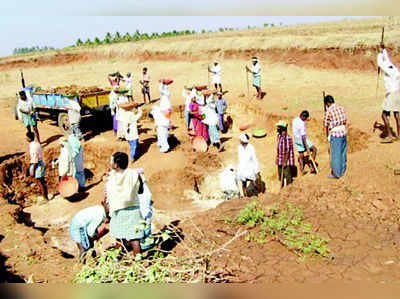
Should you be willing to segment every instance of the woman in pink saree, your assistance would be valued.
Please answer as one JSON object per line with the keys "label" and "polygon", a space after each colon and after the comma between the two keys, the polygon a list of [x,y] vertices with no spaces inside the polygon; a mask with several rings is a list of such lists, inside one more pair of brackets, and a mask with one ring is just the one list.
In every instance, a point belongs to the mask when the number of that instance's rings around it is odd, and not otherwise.
{"label": "woman in pink saree", "polygon": [[193,126],[195,132],[196,138],[197,136],[201,136],[206,140],[204,141],[208,142],[209,135],[208,137],[208,131],[207,127],[202,121],[202,116],[200,112],[200,106],[196,101],[195,97],[193,97],[191,103],[189,107]]}

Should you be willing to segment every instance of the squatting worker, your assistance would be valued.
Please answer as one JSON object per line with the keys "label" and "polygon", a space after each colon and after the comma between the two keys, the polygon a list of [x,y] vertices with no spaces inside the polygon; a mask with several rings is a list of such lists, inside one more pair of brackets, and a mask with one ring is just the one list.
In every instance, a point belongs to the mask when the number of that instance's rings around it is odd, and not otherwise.
{"label": "squatting worker", "polygon": [[127,241],[132,248],[135,255],[141,252],[140,240],[144,238],[144,228],[142,224],[144,220],[141,215],[140,208],[140,204],[138,194],[143,194],[143,182],[137,171],[133,169],[128,169],[129,159],[127,154],[120,152],[116,152],[111,156],[110,163],[112,168],[108,176],[106,184],[106,200],[109,206],[110,219],[110,235],[117,239]]}
{"label": "squatting worker", "polygon": [[221,65],[217,62],[219,61],[214,61],[212,66],[208,68],[208,72],[212,73],[212,81],[216,90],[218,90],[218,87],[221,92],[222,92],[222,85],[221,80],[222,72]]}
{"label": "squatting worker", "polygon": [[277,149],[277,153],[276,164],[278,168],[278,178],[281,182],[281,186],[284,187],[284,181],[286,181],[286,185],[292,184],[293,180],[291,169],[295,166],[294,157],[294,152],[293,141],[291,137],[287,132],[287,123],[281,119],[277,124],[276,122],[278,136]]}
{"label": "squatting worker", "polygon": [[99,239],[106,233],[106,229],[104,223],[108,210],[102,206],[99,205],[90,207],[81,210],[75,215],[70,223],[69,230],[71,238],[77,245],[79,249],[80,253],[80,262],[85,263],[86,259],[86,255],[89,249],[93,247],[94,241]]}
{"label": "squatting worker", "polygon": [[237,173],[238,177],[242,182],[242,186],[243,196],[247,196],[247,182],[253,182],[260,193],[261,187],[256,185],[256,180],[259,175],[259,167],[258,160],[256,156],[255,149],[249,142],[249,136],[246,134],[242,134],[239,136],[240,144],[238,150],[238,162]]}
{"label": "squatting worker", "polygon": [[325,115],[324,121],[324,125],[326,130],[326,135],[330,143],[331,174],[327,178],[339,178],[344,175],[346,170],[347,156],[347,131],[346,127],[347,121],[347,117],[344,108],[335,104],[334,98],[330,95],[327,95],[324,99],[324,103],[327,108]]}
{"label": "squatting worker", "polygon": [[[300,166],[300,170],[302,174],[306,174],[304,169],[305,165],[304,159],[305,159],[304,155],[305,151],[310,157],[310,151],[314,161],[316,161],[317,149],[308,138],[307,133],[306,127],[306,123],[309,119],[309,113],[306,109],[300,113],[300,115],[293,120],[292,125],[295,142],[299,154],[298,161]],[[312,172],[316,172],[313,165],[312,167]]]}
{"label": "squatting worker", "polygon": [[400,89],[399,85],[400,81],[400,73],[397,67],[392,63],[386,50],[383,44],[381,46],[382,52],[378,54],[377,63],[380,68],[384,73],[384,83],[386,91],[385,98],[382,104],[382,117],[384,124],[385,128],[385,132],[386,137],[380,142],[385,143],[391,143],[392,141],[390,126],[390,112],[393,112],[396,123],[397,129],[397,135],[393,137],[397,140],[400,136],[400,122],[399,118],[400,104]]}
{"label": "squatting worker", "polygon": [[147,67],[144,67],[143,69],[142,80],[139,81],[142,86],[142,91],[144,104],[146,104],[146,96],[147,94],[149,104],[151,103],[150,90],[150,74],[149,76]]}
{"label": "squatting worker", "polygon": [[246,71],[251,73],[253,76],[253,85],[256,89],[257,93],[257,99],[262,99],[261,80],[261,67],[259,61],[260,60],[256,57],[253,57],[252,60],[252,66],[250,69],[247,65],[246,67]]}
{"label": "squatting worker", "polygon": [[29,143],[30,164],[28,172],[28,175],[36,180],[41,189],[43,197],[48,201],[48,193],[47,186],[45,178],[45,165],[43,161],[43,151],[41,146],[39,142],[35,140],[35,136],[33,132],[27,132],[26,136]]}
{"label": "squatting worker", "polygon": [[18,118],[23,121],[24,124],[27,130],[27,132],[31,132],[31,126],[36,136],[37,141],[40,143],[40,137],[37,124],[37,119],[35,111],[35,105],[29,93],[27,93],[24,91],[20,91],[19,93],[19,97],[17,107]]}

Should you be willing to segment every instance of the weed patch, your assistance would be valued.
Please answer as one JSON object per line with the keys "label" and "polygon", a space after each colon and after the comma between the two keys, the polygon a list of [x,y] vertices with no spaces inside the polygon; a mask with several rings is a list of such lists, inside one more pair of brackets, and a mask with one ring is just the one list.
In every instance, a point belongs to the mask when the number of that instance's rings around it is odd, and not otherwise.
{"label": "weed patch", "polygon": [[246,225],[250,230],[248,234],[243,238],[248,241],[254,241],[260,243],[264,243],[272,241],[277,241],[299,256],[300,260],[304,260],[308,256],[317,256],[325,258],[330,258],[331,254],[327,245],[330,240],[319,236],[313,232],[312,224],[305,222],[303,218],[303,213],[301,209],[289,203],[280,204],[276,206],[268,208],[265,212],[256,200],[247,205],[247,207],[241,210],[235,222],[241,225]]}

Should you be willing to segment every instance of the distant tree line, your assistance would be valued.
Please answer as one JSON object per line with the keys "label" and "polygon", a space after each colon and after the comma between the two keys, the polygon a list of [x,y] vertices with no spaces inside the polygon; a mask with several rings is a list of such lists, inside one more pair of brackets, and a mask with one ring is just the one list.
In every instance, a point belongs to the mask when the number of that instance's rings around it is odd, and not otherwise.
{"label": "distant tree line", "polygon": [[[83,46],[87,46],[104,45],[116,43],[127,42],[131,42],[145,40],[149,40],[169,37],[191,35],[198,34],[202,34],[214,32],[219,32],[239,30],[238,28],[226,27],[213,31],[204,29],[198,32],[191,30],[184,30],[180,31],[174,30],[169,32],[155,33],[157,32],[149,33],[142,33],[138,30],[131,34],[128,32],[122,35],[117,31],[114,35],[108,32],[103,39],[96,37],[92,39],[89,38],[85,41],[79,38],[75,43],[75,47]],[[265,23],[264,27],[273,27],[276,26],[272,23],[269,24]],[[258,28],[256,26],[252,27],[248,25],[248,29]]]}
{"label": "distant tree line", "polygon": [[34,46],[32,47],[27,47],[15,48],[13,51],[13,55],[19,54],[23,54],[35,52],[38,52],[51,50],[55,50],[55,48],[53,47],[43,46],[45,47]]}

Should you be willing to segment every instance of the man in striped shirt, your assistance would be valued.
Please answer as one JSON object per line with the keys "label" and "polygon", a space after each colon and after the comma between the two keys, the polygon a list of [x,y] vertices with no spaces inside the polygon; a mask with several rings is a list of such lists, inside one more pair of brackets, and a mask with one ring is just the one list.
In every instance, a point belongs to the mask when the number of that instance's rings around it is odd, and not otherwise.
{"label": "man in striped shirt", "polygon": [[284,185],[284,181],[286,180],[286,185],[293,183],[293,178],[291,172],[291,168],[295,167],[294,156],[294,150],[292,138],[287,134],[287,123],[281,119],[276,125],[277,126],[278,138],[277,153],[276,164],[278,167],[278,173],[279,179],[281,183],[281,187],[285,186]]}
{"label": "man in striped shirt", "polygon": [[331,174],[327,178],[339,178],[344,175],[346,170],[347,156],[347,128],[346,130],[347,117],[344,108],[336,105],[333,96],[327,95],[324,99],[324,103],[327,107],[324,120],[324,124],[327,136],[330,143]]}

